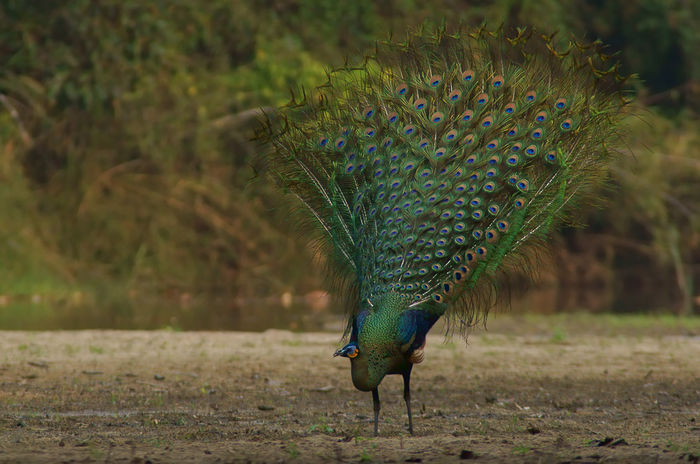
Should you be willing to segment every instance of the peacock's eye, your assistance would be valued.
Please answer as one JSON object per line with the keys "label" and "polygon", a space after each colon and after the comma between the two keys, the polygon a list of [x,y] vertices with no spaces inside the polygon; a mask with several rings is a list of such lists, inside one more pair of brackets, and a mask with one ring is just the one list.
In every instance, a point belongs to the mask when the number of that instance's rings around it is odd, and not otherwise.
{"label": "peacock's eye", "polygon": [[357,347],[354,347],[352,351],[348,353],[347,357],[348,356],[350,358],[356,358],[359,353],[359,351]]}

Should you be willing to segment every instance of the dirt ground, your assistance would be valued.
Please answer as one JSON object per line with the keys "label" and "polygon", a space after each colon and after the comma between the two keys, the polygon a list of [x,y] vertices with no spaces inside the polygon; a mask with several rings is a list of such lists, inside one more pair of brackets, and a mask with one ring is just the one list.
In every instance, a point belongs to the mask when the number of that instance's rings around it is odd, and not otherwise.
{"label": "dirt ground", "polygon": [[575,321],[563,328],[543,317],[534,321],[508,317],[470,335],[468,345],[456,337],[446,342],[438,333],[428,339],[425,362],[413,370],[414,437],[407,434],[400,376],[388,377],[380,387],[382,407],[379,438],[372,438],[371,394],[355,391],[350,380],[348,360],[331,357],[339,339],[338,333],[301,333],[269,331],[263,333],[135,331],[0,332],[0,462],[300,462],[514,462],[519,463],[700,462],[700,330],[693,328],[620,327],[600,330]]}

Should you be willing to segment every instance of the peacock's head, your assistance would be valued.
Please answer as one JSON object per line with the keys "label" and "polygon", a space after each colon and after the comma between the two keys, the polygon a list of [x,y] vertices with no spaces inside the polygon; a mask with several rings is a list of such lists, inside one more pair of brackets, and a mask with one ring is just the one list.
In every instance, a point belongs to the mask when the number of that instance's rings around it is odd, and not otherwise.
{"label": "peacock's head", "polygon": [[358,356],[359,352],[359,349],[356,343],[351,342],[336,351],[333,356],[335,357],[340,356],[346,357],[352,359]]}

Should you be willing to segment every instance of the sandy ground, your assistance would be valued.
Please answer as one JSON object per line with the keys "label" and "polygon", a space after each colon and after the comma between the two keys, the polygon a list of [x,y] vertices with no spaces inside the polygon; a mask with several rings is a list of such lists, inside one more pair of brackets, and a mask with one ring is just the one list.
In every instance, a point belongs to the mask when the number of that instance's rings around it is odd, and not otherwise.
{"label": "sandy ground", "polygon": [[0,463],[9,462],[379,462],[530,462],[534,463],[663,462],[698,462],[700,458],[700,334],[694,331],[614,330],[601,334],[574,327],[564,331],[541,322],[539,326],[526,328],[511,318],[498,330],[471,334],[468,346],[458,337],[446,342],[441,335],[429,337],[425,362],[413,370],[414,436],[408,436],[399,376],[386,379],[380,388],[382,403],[380,437],[372,438],[371,395],[353,390],[347,360],[330,357],[340,337],[337,333],[295,333],[274,330],[262,333],[95,331],[36,332],[0,332]]}

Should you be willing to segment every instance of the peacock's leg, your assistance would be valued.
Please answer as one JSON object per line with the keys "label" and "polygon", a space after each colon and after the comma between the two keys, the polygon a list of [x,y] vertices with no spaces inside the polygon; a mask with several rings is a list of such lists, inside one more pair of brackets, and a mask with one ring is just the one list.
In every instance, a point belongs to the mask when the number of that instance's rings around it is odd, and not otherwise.
{"label": "peacock's leg", "polygon": [[407,372],[403,373],[404,385],[404,399],[406,404],[408,416],[408,425],[409,433],[413,435],[412,417],[410,401],[410,383],[411,367]]}
{"label": "peacock's leg", "polygon": [[372,392],[374,411],[374,436],[377,437],[378,435],[378,422],[380,407],[380,402],[378,394],[378,388],[373,388]]}

